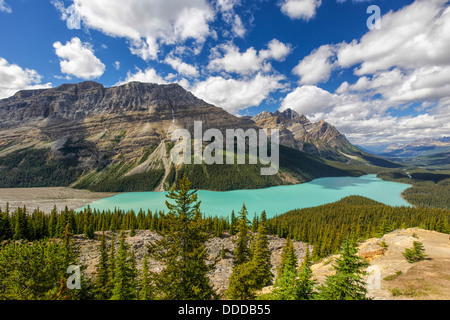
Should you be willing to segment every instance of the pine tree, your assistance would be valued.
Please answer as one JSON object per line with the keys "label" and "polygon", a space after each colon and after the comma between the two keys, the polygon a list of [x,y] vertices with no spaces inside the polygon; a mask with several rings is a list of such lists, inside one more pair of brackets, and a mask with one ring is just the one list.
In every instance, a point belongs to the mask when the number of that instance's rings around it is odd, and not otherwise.
{"label": "pine tree", "polygon": [[228,288],[226,292],[226,298],[234,300],[238,299],[245,300],[254,299],[259,283],[256,271],[257,269],[254,261],[251,260],[238,265],[233,267],[233,271],[230,280]]}
{"label": "pine tree", "polygon": [[139,300],[152,300],[154,296],[154,290],[153,286],[151,282],[151,275],[148,266],[148,256],[146,255],[143,260],[143,268],[141,274],[141,278],[139,286],[140,288],[138,296]]}
{"label": "pine tree", "polygon": [[119,248],[117,254],[114,276],[112,280],[114,286],[112,292],[111,300],[134,300],[136,297],[136,265],[135,261],[134,254],[129,252],[129,246],[125,240],[125,233],[123,230],[120,237]]}
{"label": "pine tree", "polygon": [[160,213],[160,217],[164,222],[164,228],[158,232],[162,238],[154,243],[149,252],[153,258],[164,263],[165,267],[154,279],[159,290],[159,294],[163,299],[178,300],[201,300],[210,299],[215,296],[207,274],[213,267],[206,264],[207,255],[205,244],[209,237],[206,231],[206,220],[202,218],[200,210],[200,202],[197,198],[197,190],[191,190],[191,184],[184,174],[182,179],[178,181],[177,185],[168,193],[167,198],[174,201],[174,203],[166,202],[169,213]]}
{"label": "pine tree", "polygon": [[249,260],[249,245],[248,247],[250,237],[249,236],[249,231],[247,215],[248,213],[244,203],[241,210],[239,213],[239,217],[237,221],[237,238],[234,242],[235,244],[235,248],[233,254],[233,266],[237,266],[246,262]]}
{"label": "pine tree", "polygon": [[101,300],[107,300],[111,297],[110,284],[109,262],[109,258],[107,250],[106,245],[105,233],[103,231],[102,234],[99,248],[100,250],[100,255],[99,262],[96,267],[96,278],[94,284],[95,289],[97,298]]}
{"label": "pine tree", "polygon": [[334,267],[336,274],[327,277],[325,284],[319,287],[319,299],[326,300],[366,300],[367,289],[362,277],[365,274],[364,269],[367,265],[366,261],[357,255],[357,246],[356,242],[347,239],[342,248],[340,258],[337,258]]}
{"label": "pine tree", "polygon": [[23,209],[19,207],[17,210],[15,227],[14,229],[14,233],[13,240],[29,239],[29,231],[28,220],[25,206]]}
{"label": "pine tree", "polygon": [[237,226],[236,223],[236,219],[235,214],[233,209],[232,211],[230,221],[230,235],[232,236],[236,234],[236,230]]}
{"label": "pine tree", "polygon": [[298,264],[297,256],[296,255],[294,246],[292,240],[288,237],[283,248],[281,257],[281,261],[277,269],[277,279],[281,277],[285,269],[296,270],[297,270]]}
{"label": "pine tree", "polygon": [[311,259],[309,251],[309,247],[307,246],[304,259],[298,273],[297,299],[302,300],[311,300],[315,297],[315,293],[314,289],[316,285],[316,281],[312,279],[313,275],[311,268]]}
{"label": "pine tree", "polygon": [[427,256],[424,254],[425,250],[422,243],[418,241],[414,241],[413,244],[413,248],[406,248],[404,253],[403,254],[406,259],[409,263],[412,263],[424,260]]}
{"label": "pine tree", "polygon": [[265,286],[270,285],[273,279],[273,275],[271,271],[271,253],[269,249],[268,230],[266,224],[266,215],[264,210],[258,223],[258,227],[254,250],[252,259],[254,262],[256,267],[258,287],[261,289]]}

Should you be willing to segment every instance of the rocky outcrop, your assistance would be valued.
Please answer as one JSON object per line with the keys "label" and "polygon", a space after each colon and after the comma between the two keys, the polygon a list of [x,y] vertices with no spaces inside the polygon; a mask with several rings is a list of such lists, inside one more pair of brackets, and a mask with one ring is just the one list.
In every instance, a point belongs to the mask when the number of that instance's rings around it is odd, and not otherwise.
{"label": "rocky outcrop", "polygon": [[[230,277],[232,273],[232,253],[234,249],[233,237],[224,234],[222,238],[216,237],[209,240],[206,245],[208,255],[208,259],[207,263],[216,263],[214,269],[209,273],[209,277],[216,291],[219,295],[223,296],[228,286]],[[100,254],[99,247],[101,232],[96,232],[94,240],[86,239],[81,234],[74,237],[77,246],[80,252],[80,264],[86,266],[85,272],[92,277],[95,271],[95,267],[98,262]],[[156,240],[161,238],[156,232],[145,230],[137,230],[135,236],[129,237],[129,232],[125,242],[130,245],[130,250],[134,252],[136,259],[138,269],[142,268],[143,259],[148,252],[148,247]],[[274,236],[269,236],[269,248],[272,253],[271,257],[272,267],[272,273],[276,276],[276,269],[279,265],[281,261],[281,255],[285,240]],[[302,261],[306,251],[306,244],[298,241],[294,241],[294,245],[299,262]],[[149,259],[149,267],[151,271],[158,272],[165,266],[155,260]],[[108,250],[110,247],[112,232],[108,230],[105,234]],[[118,248],[120,232],[114,232],[115,242],[115,247]],[[221,259],[220,254],[222,247],[225,249],[225,257]]]}
{"label": "rocky outcrop", "polygon": [[282,112],[278,111],[272,113],[265,111],[251,118],[257,125],[266,129],[278,129],[280,132],[280,144],[329,159],[346,162],[350,159],[346,154],[351,155],[361,155],[362,151],[353,145],[332,125],[322,120],[316,123],[311,122],[305,116],[290,109],[287,109]]}

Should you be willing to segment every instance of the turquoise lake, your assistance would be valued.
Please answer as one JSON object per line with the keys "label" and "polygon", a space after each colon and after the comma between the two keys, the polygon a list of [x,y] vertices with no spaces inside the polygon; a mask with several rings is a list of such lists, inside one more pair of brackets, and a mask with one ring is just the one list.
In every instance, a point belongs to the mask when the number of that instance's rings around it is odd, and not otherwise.
{"label": "turquoise lake", "polygon": [[[317,206],[337,201],[347,196],[354,195],[360,195],[391,206],[410,206],[410,204],[401,197],[401,193],[411,185],[384,181],[372,174],[359,177],[344,177],[320,178],[307,183],[292,185],[272,187],[263,189],[239,190],[220,192],[198,190],[198,198],[201,202],[200,210],[208,216],[229,216],[233,209],[236,214],[241,208],[244,202],[251,218],[255,213],[259,214],[265,209],[269,218],[277,214],[281,214],[293,209]],[[133,210],[137,211],[141,209],[155,211],[166,210],[165,201],[166,192],[138,192],[134,193],[124,193],[90,203],[90,208],[104,210],[118,208],[124,210]]]}

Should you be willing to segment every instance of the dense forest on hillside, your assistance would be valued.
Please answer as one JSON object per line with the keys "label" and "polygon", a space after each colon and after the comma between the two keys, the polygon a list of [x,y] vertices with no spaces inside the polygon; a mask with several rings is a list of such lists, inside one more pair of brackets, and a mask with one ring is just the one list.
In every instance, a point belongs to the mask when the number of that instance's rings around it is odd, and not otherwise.
{"label": "dense forest on hillside", "polygon": [[382,235],[390,231],[400,228],[420,227],[429,230],[434,230],[439,232],[450,233],[450,210],[431,208],[397,207],[390,206],[359,196],[350,196],[337,202],[316,207],[290,211],[268,221],[268,226],[271,232],[281,237],[289,236],[293,239],[308,243],[314,246],[313,256],[317,258],[324,257],[337,252],[344,241],[349,236],[361,240]]}
{"label": "dense forest on hillside", "polygon": [[403,193],[404,198],[410,203],[418,207],[450,209],[450,171],[434,171],[419,169],[414,169],[408,172],[397,170],[380,172],[377,176],[382,179],[385,180],[397,182],[411,184],[411,188],[406,189]]}

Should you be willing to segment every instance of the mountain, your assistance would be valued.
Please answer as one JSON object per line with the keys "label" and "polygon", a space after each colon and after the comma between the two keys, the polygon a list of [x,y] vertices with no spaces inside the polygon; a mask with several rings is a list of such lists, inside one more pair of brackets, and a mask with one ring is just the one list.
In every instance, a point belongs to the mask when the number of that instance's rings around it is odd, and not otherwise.
{"label": "mountain", "polygon": [[288,108],[282,112],[278,111],[273,113],[265,111],[251,118],[259,126],[266,129],[278,129],[280,132],[280,143],[286,146],[302,151],[330,160],[348,163],[360,163],[386,167],[397,167],[398,165],[375,156],[351,144],[335,127],[323,120],[315,123],[311,122],[307,117]]}
{"label": "mountain", "polygon": [[421,139],[413,141],[408,143],[402,144],[394,144],[390,145],[379,154],[389,157],[394,157],[413,158],[424,155],[424,156],[439,153],[445,152],[449,152],[450,148],[450,137],[444,137],[439,139],[429,138]]}
{"label": "mountain", "polygon": [[422,167],[445,169],[450,169],[450,137],[444,137],[442,138],[428,138],[416,140],[405,144],[392,144],[379,153],[379,155],[396,161]]}
{"label": "mountain", "polygon": [[[260,165],[173,165],[169,158],[170,150],[174,145],[170,138],[174,129],[183,128],[193,131],[194,121],[202,121],[204,131],[212,127],[221,130],[241,128],[260,128],[258,116],[253,119],[235,117],[222,109],[197,98],[177,84],[162,85],[134,82],[110,88],[106,88],[97,83],[88,81],[76,84],[65,84],[55,88],[21,91],[9,98],[0,101],[0,187],[65,186],[108,192],[166,190],[185,172],[192,181],[194,187],[212,190],[224,190],[262,187],[308,181],[317,177],[359,175],[365,173],[348,165],[318,157],[338,147],[349,152],[357,152],[335,128],[324,122],[310,124],[306,118],[289,111],[282,114],[291,118],[292,126],[285,126],[283,143],[289,147],[280,146],[280,170],[276,176],[260,176]],[[295,123],[303,123],[308,129],[308,140],[300,146],[301,127]],[[292,145],[288,144],[290,132],[292,133]]]}

